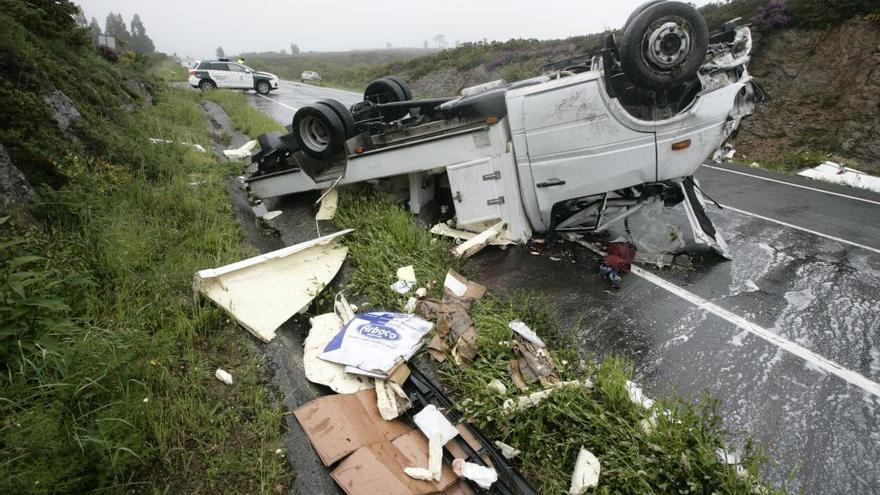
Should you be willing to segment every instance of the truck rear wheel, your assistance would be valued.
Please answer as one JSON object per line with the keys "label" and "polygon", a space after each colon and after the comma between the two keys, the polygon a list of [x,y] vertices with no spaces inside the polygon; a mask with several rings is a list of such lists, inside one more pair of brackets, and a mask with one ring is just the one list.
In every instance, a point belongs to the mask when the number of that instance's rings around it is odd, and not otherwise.
{"label": "truck rear wheel", "polygon": [[[388,78],[380,78],[369,84],[365,90],[364,95],[364,100],[376,104],[401,102],[407,100],[406,94],[401,86],[394,81]],[[392,122],[403,117],[408,113],[408,109],[404,108],[396,108],[382,110],[382,117],[385,122]]]}
{"label": "truck rear wheel", "polygon": [[344,129],[346,139],[350,138],[357,134],[357,128],[352,115],[348,108],[339,101],[331,99],[317,101],[317,104],[324,105],[331,109],[339,119]]}
{"label": "truck rear wheel", "polygon": [[343,149],[345,140],[345,131],[342,123],[330,107],[323,105],[301,107],[296,113],[293,119],[292,126],[294,139],[301,149],[312,158],[319,160],[327,160]]}
{"label": "truck rear wheel", "polygon": [[669,89],[680,85],[694,77],[703,63],[708,49],[709,35],[707,25],[701,14],[692,6],[676,1],[664,1],[648,5],[631,20],[625,28],[619,49],[622,68],[627,77],[635,84],[650,89]]}

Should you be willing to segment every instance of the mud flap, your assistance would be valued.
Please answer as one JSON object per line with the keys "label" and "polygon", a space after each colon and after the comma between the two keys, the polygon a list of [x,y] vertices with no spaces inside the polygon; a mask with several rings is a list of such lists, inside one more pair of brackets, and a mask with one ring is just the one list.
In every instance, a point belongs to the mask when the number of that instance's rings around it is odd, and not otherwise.
{"label": "mud flap", "polygon": [[685,196],[684,204],[690,226],[694,234],[694,238],[697,243],[707,245],[720,255],[728,260],[732,259],[729,253],[728,247],[725,241],[717,231],[710,218],[708,217],[702,195],[698,191],[698,186],[694,177],[688,177],[681,181],[680,186]]}

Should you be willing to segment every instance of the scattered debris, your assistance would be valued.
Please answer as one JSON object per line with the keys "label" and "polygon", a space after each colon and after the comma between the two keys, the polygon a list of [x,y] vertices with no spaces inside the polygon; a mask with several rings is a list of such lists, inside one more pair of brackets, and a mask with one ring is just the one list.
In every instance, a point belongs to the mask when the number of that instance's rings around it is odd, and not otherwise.
{"label": "scattered debris", "polygon": [[540,348],[547,347],[540,337],[535,332],[523,322],[518,320],[515,320],[508,323],[509,328],[522,337],[536,346]]}
{"label": "scattered debris", "polygon": [[278,210],[274,210],[269,212],[262,216],[262,220],[268,221],[272,220],[276,218],[282,214],[282,211]]}
{"label": "scattered debris", "polygon": [[384,420],[389,421],[397,418],[404,412],[412,406],[401,386],[394,382],[380,379],[375,379],[375,385],[377,397],[377,406],[381,416]]}
{"label": "scattered debris", "polygon": [[371,380],[347,373],[342,365],[325,361],[318,357],[330,341],[336,336],[343,325],[343,321],[334,313],[316,316],[310,319],[311,329],[304,343],[303,362],[306,378],[311,382],[327,386],[337,393],[354,393],[374,387]]}
{"label": "scattered debris", "polygon": [[410,292],[414,284],[405,281],[399,280],[392,284],[390,288],[401,295],[405,295]]}
{"label": "scattered debris", "polygon": [[428,464],[427,473],[432,481],[440,481],[442,471],[443,453],[443,449],[442,434],[438,432],[434,432],[428,439]]}
{"label": "scattered debris", "polygon": [[294,411],[295,416],[303,428],[322,461],[328,467],[358,449],[367,445],[392,440],[408,432],[410,428],[400,421],[386,421],[382,419],[377,406],[377,395],[373,388],[353,394],[341,394],[324,396],[309,402]]}
{"label": "scattered debris", "polygon": [[726,144],[714,152],[712,160],[717,163],[728,162],[732,160],[736,153],[736,151],[730,144]]}
{"label": "scattered debris", "polygon": [[[201,145],[196,143],[180,142],[176,143],[179,144],[192,147],[194,149],[199,152],[204,152],[208,151]],[[155,138],[150,138],[149,141],[153,144],[174,144],[175,142],[170,140]]]}
{"label": "scattered debris", "polygon": [[401,359],[406,361],[421,347],[423,338],[433,328],[433,324],[415,316],[407,314],[380,312],[359,314],[344,326],[319,357],[324,360],[357,368],[364,371],[381,375],[392,369]]}
{"label": "scattered debris", "polygon": [[521,451],[511,446],[500,441],[495,441],[494,443],[499,449],[504,457],[509,460],[513,459],[521,454]]}
{"label": "scattered debris", "polygon": [[510,362],[509,369],[514,382],[522,391],[526,388],[519,385],[522,383],[529,385],[538,382],[545,386],[554,384],[558,381],[551,355],[546,348],[538,347],[529,342],[517,341],[512,346],[518,358]]}
{"label": "scattered debris", "polygon": [[489,489],[498,479],[497,472],[493,469],[466,461],[462,459],[455,459],[452,463],[453,472],[457,475],[475,482],[480,487],[484,489]]}
{"label": "scattered debris", "polygon": [[835,184],[840,184],[872,191],[876,192],[880,192],[880,177],[872,176],[863,172],[832,162],[827,161],[811,169],[807,169],[798,173],[798,175]]}
{"label": "scattered debris", "polygon": [[453,270],[449,270],[444,281],[443,302],[450,303],[452,302],[457,303],[467,309],[469,309],[473,301],[480,299],[485,295],[486,287],[475,282],[470,281]]}
{"label": "scattered debris", "polygon": [[654,400],[651,399],[644,395],[642,388],[632,381],[626,381],[626,387],[630,400],[634,403],[639,405],[648,410],[652,409],[654,405]]}
{"label": "scattered debris", "polygon": [[417,281],[413,265],[408,266],[402,267],[397,270],[397,274],[398,280],[410,283],[410,284],[415,285]]}
{"label": "scattered debris", "polygon": [[503,404],[503,410],[508,414],[521,411],[536,406],[546,399],[559,388],[568,387],[577,387],[592,388],[592,382],[588,380],[583,381],[573,380],[575,381],[558,382],[551,387],[528,395],[518,397],[517,399],[507,399]]}
{"label": "scattered debris", "polygon": [[406,313],[413,314],[415,311],[418,300],[416,297],[410,297],[405,304],[402,310]]}
{"label": "scattered debris", "polygon": [[320,206],[315,218],[318,221],[328,221],[334,219],[338,206],[338,191],[335,187],[323,193],[319,200]]}
{"label": "scattered debris", "polygon": [[620,289],[621,276],[627,274],[631,269],[631,264],[634,260],[636,255],[636,249],[632,244],[620,242],[609,243],[606,249],[606,256],[603,258],[599,268],[599,272],[602,277],[608,279],[613,289]]}
{"label": "scattered debris", "polygon": [[438,435],[442,446],[457,436],[459,432],[443,414],[433,405],[428,405],[413,417],[414,422],[427,438],[431,438],[436,434]]}
{"label": "scattered debris", "polygon": [[427,295],[427,289],[422,287],[423,288],[418,288],[415,293],[418,299],[422,299],[426,297]]}
{"label": "scattered debris", "polygon": [[337,316],[341,319],[343,324],[347,323],[353,319],[357,310],[357,306],[349,304],[342,292],[338,292],[334,301],[334,309]]}
{"label": "scattered debris", "polygon": [[428,319],[436,322],[436,333],[433,339],[428,343],[428,351],[435,360],[443,362],[450,353],[457,364],[466,364],[473,360],[477,352],[476,344],[477,334],[474,324],[464,307],[457,303],[449,303],[426,299],[418,301],[416,308],[416,313]]}
{"label": "scattered debris", "polygon": [[[456,229],[445,223],[440,223],[434,226],[429,230],[433,234],[443,236],[462,241],[467,241],[477,236],[478,233]],[[490,241],[488,245],[497,246],[508,246],[516,243],[507,237],[507,229],[504,229],[501,234]]]}
{"label": "scattered debris", "polygon": [[231,374],[224,370],[218,368],[215,372],[215,377],[220,381],[227,385],[233,385],[233,378]]}
{"label": "scattered debris", "polygon": [[453,248],[453,254],[460,259],[465,259],[472,256],[486,247],[489,243],[500,235],[505,225],[505,221],[501,221],[468,240],[460,245]]}
{"label": "scattered debris", "polygon": [[507,387],[501,381],[497,379],[493,379],[487,384],[486,388],[491,391],[500,395],[505,395],[507,392]]}
{"label": "scattered debris", "polygon": [[593,454],[583,447],[581,447],[575,464],[570,487],[568,494],[573,495],[583,495],[589,489],[598,486],[599,477],[601,469],[600,462]]}
{"label": "scattered debris", "polygon": [[345,230],[333,234],[248,259],[219,268],[199,271],[195,276],[193,286],[195,292],[203,294],[222,308],[251,333],[265,342],[272,340],[278,327],[307,306],[335,276],[345,259],[348,249],[338,240],[353,230]]}
{"label": "scattered debris", "polygon": [[258,144],[256,140],[251,140],[246,143],[240,147],[236,149],[228,149],[223,151],[224,156],[229,159],[234,160],[243,160],[250,157],[253,150]]}
{"label": "scattered debris", "polygon": [[429,464],[429,443],[419,431],[412,430],[389,441],[381,441],[361,447],[342,461],[330,475],[348,495],[373,495],[377,494],[398,495],[422,495],[442,493],[458,484],[459,479],[448,464],[442,463],[438,481],[432,476],[428,481],[411,478],[407,473],[407,468],[414,466],[425,466]]}

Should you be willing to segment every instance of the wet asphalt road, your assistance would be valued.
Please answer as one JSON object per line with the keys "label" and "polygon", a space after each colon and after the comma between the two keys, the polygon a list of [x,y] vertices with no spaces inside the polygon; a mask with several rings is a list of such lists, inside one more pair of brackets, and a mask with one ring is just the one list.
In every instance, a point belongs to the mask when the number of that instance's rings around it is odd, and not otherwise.
{"label": "wet asphalt road", "polygon": [[[545,295],[564,325],[578,332],[581,349],[589,355],[619,354],[633,359],[637,379],[651,395],[666,396],[674,392],[696,398],[705,390],[718,400],[727,428],[735,432],[752,432],[779,464],[772,470],[772,478],[781,482],[796,470],[791,488],[809,493],[880,493],[880,440],[879,397],[766,340],[637,276],[628,275],[620,292],[612,293],[596,274],[597,258],[582,247],[560,242],[542,256],[533,255],[528,248],[488,249],[476,256],[468,273],[501,295],[525,290]],[[730,246],[733,261],[695,257],[693,269],[649,270],[661,278],[866,379],[869,385],[880,383],[880,195],[745,167],[714,166],[701,169],[697,176],[706,192],[719,202],[739,210],[709,208],[710,215]],[[250,96],[253,104],[286,125],[297,108],[328,96],[349,105],[362,98],[354,93],[283,82],[280,90],[267,97]]]}

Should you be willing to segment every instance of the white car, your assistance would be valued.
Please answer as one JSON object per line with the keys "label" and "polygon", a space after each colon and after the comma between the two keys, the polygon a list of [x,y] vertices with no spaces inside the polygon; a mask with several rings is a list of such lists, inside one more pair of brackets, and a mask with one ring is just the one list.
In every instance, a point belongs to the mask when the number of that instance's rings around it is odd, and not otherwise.
{"label": "white car", "polygon": [[237,63],[222,58],[201,61],[196,63],[194,67],[189,71],[189,84],[204,91],[220,88],[247,90],[252,89],[258,93],[264,95],[279,88],[279,80],[276,75],[269,73],[256,71],[245,65]]}
{"label": "white car", "polygon": [[321,76],[317,72],[313,71],[304,71],[301,75],[301,82],[310,81],[321,81]]}

